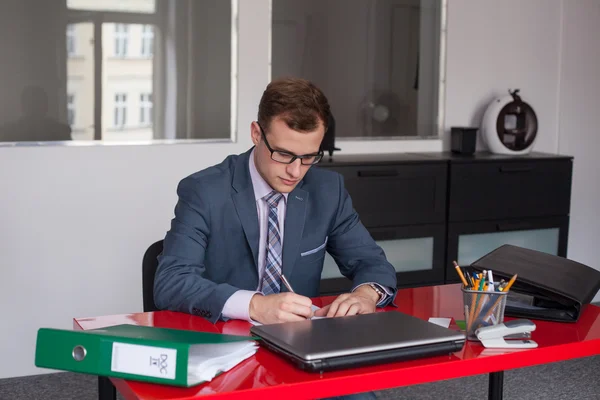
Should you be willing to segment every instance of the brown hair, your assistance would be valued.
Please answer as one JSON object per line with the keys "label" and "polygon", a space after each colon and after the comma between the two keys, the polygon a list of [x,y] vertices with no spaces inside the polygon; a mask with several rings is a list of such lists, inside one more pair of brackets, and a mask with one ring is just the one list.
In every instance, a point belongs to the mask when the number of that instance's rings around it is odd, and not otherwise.
{"label": "brown hair", "polygon": [[330,107],[327,99],[323,92],[312,83],[306,80],[298,78],[281,78],[271,82],[264,91],[259,105],[258,120],[263,129],[267,130],[273,118],[278,117],[284,120],[290,129],[302,132],[314,131],[317,127],[320,119],[327,131],[330,114]]}

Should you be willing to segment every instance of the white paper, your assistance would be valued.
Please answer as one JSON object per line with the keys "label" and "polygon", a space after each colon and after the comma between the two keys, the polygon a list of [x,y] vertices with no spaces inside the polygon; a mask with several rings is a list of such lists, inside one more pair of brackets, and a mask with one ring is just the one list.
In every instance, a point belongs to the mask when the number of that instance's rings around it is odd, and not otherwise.
{"label": "white paper", "polygon": [[191,346],[188,361],[188,384],[194,384],[205,381],[211,381],[219,372],[226,372],[246,359],[255,354],[258,348],[258,343],[255,341],[243,341],[241,342],[220,343],[212,344],[200,344]]}
{"label": "white paper", "polygon": [[448,328],[451,322],[451,318],[436,318],[432,317],[427,320],[431,323],[447,328]]}
{"label": "white paper", "polygon": [[169,379],[174,380],[176,375],[177,349],[122,343],[114,342],[112,349],[111,371],[139,375]]}
{"label": "white paper", "polygon": [[[314,312],[320,309],[321,308],[315,305],[312,305],[311,308],[313,312]],[[253,321],[250,321],[253,325],[258,326],[262,325],[262,323],[255,321],[251,320]],[[310,318],[313,320],[325,318],[325,317],[312,316],[314,317]]]}

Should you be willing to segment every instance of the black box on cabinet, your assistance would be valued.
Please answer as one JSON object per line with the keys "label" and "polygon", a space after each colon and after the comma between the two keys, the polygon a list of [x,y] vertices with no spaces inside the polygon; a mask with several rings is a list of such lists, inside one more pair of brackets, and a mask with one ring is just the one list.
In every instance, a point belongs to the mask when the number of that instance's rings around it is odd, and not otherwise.
{"label": "black box on cabinet", "polygon": [[455,153],[461,154],[470,155],[474,153],[476,149],[476,140],[477,132],[478,128],[464,127],[451,127],[451,151]]}

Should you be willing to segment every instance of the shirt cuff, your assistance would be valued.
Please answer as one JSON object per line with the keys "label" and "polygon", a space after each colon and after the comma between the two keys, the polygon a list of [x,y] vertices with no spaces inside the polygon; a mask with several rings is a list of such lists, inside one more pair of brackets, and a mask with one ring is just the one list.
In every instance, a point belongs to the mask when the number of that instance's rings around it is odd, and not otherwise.
{"label": "shirt cuff", "polygon": [[249,314],[249,306],[252,298],[256,293],[262,295],[260,292],[244,290],[238,290],[228,298],[224,305],[222,312],[222,316],[224,320],[233,319],[238,319],[247,321],[251,321]]}
{"label": "shirt cuff", "polygon": [[376,305],[378,306],[384,303],[393,293],[390,289],[379,284],[374,282],[368,282],[359,285],[352,290],[353,292],[358,288],[361,286],[366,285],[370,285],[372,284],[377,286],[384,294],[380,299]]}

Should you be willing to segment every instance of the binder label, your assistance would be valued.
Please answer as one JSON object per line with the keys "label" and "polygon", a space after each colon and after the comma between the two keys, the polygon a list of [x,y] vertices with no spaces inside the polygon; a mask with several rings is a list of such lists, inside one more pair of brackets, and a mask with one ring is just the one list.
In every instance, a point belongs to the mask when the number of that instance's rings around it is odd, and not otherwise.
{"label": "binder label", "polygon": [[175,380],[176,373],[176,364],[177,350],[175,349],[122,343],[113,343],[111,366],[111,370],[116,372]]}

